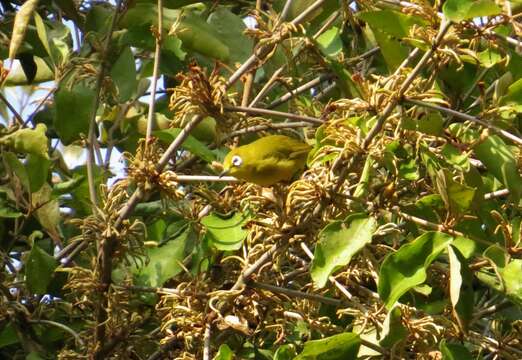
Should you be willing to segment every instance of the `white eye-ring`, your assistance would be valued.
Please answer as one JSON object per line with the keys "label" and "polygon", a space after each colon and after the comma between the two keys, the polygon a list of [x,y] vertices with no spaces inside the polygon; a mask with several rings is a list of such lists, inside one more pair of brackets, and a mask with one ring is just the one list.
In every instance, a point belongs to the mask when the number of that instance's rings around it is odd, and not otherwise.
{"label": "white eye-ring", "polygon": [[241,157],[237,155],[234,155],[232,158],[232,165],[236,167],[240,167],[242,165],[243,161]]}

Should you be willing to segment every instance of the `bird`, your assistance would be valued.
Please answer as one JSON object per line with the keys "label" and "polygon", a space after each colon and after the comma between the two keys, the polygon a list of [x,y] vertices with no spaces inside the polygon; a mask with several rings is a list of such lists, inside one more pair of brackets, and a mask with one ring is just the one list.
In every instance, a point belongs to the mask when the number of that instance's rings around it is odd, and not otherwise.
{"label": "bird", "polygon": [[257,139],[249,144],[233,148],[225,157],[223,163],[223,171],[219,176],[230,175],[242,180],[266,187],[270,186],[282,181],[290,181],[295,174],[300,170],[304,168],[308,154],[311,149],[310,145],[294,138],[283,135],[271,135]]}

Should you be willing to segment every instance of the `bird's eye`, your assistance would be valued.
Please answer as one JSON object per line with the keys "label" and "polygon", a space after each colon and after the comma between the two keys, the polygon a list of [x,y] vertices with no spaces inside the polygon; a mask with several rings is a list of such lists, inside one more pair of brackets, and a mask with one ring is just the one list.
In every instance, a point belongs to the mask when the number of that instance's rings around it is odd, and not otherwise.
{"label": "bird's eye", "polygon": [[233,166],[238,167],[240,167],[241,166],[243,161],[241,157],[237,155],[236,155],[232,157],[232,162]]}

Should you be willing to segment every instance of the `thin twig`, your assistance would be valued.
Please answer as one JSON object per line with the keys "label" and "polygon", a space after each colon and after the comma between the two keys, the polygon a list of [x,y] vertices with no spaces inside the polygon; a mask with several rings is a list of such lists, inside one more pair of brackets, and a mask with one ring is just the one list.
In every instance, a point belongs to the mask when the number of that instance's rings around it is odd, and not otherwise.
{"label": "thin twig", "polygon": [[503,189],[484,194],[484,199],[487,200],[499,197],[503,197],[509,195],[509,193],[510,193],[508,189]]}
{"label": "thin twig", "polygon": [[37,319],[35,320],[28,320],[29,323],[36,324],[43,324],[53,326],[61,329],[67,332],[73,336],[80,346],[84,346],[84,343],[79,334],[69,327],[61,323],[53,321],[41,319]]}
{"label": "thin twig", "polygon": [[[258,61],[258,59],[263,58],[271,52],[273,45],[269,45],[260,48],[257,53],[250,56],[229,78],[227,82],[227,87],[231,86],[244,74],[249,71],[254,64]],[[290,23],[295,26],[299,24],[311,13],[321,6],[326,0],[318,0],[315,2],[293,20]]]}
{"label": "thin twig", "polygon": [[21,116],[3,94],[4,93],[0,92],[0,98],[5,104],[8,108],[13,114],[13,115],[19,124],[23,126],[24,125],[24,121],[22,117]]}
{"label": "thin twig", "polygon": [[100,101],[100,94],[102,89],[102,85],[107,68],[107,56],[112,38],[112,35],[116,26],[121,8],[122,0],[118,0],[115,7],[114,14],[108,33],[107,32],[105,43],[100,57],[101,59],[100,68],[96,82],[95,91],[96,95],[93,102],[92,109],[91,108],[92,114],[89,125],[89,130],[87,142],[87,174],[90,199],[93,213],[97,212],[97,197],[96,193],[93,166],[95,161],[94,158],[94,148],[99,146],[98,144],[95,132],[97,111]]}
{"label": "thin twig", "polygon": [[211,324],[212,323],[208,322],[205,325],[204,337],[203,354],[203,360],[210,360],[210,356],[211,332]]}
{"label": "thin twig", "polygon": [[447,21],[443,18],[439,32],[436,37],[432,47],[423,56],[401,85],[395,96],[390,101],[379,118],[374,126],[369,132],[363,142],[363,146],[366,150],[374,138],[381,130],[385,122],[391,114],[399,101],[408,89],[422,69],[431,58],[437,49],[444,36],[451,26],[451,22]]}
{"label": "thin twig", "polygon": [[246,280],[263,265],[272,258],[272,256],[276,253],[280,246],[282,246],[282,240],[272,246],[257,259],[254,263],[244,270],[242,272],[236,281],[235,285],[229,291],[235,291],[241,289],[244,285]]}
{"label": "thin twig", "polygon": [[239,180],[234,177],[230,176],[218,176],[198,175],[177,175],[175,180],[181,183],[190,182],[236,182]]}
{"label": "thin twig", "polygon": [[232,132],[224,137],[223,140],[226,140],[232,137],[249,133],[256,133],[264,130],[277,129],[288,129],[295,128],[308,127],[312,125],[308,122],[285,122],[283,123],[274,123],[259,125],[252,126],[240,129]]}
{"label": "thin twig", "polygon": [[152,81],[151,97],[150,97],[147,121],[145,147],[147,147],[152,133],[153,122],[155,117],[155,105],[156,99],[157,83],[159,75],[159,71],[161,54],[161,48],[163,37],[163,4],[162,0],[157,0],[158,16],[158,27],[157,32],[155,35],[155,48]]}
{"label": "thin twig", "polygon": [[411,104],[443,112],[458,118],[469,121],[474,122],[494,131],[499,134],[508,139],[522,146],[522,139],[494,125],[488,123],[476,117],[454,110],[450,109],[437,105],[429,103],[411,99],[406,98],[405,101]]}
{"label": "thin twig", "polygon": [[323,82],[333,79],[336,76],[332,74],[325,74],[311,80],[304,84],[288,92],[272,102],[267,106],[267,109],[272,109],[282,104],[301,93],[314,87],[317,86]]}
{"label": "thin twig", "polygon": [[294,120],[308,122],[313,124],[322,125],[323,121],[318,118],[308,116],[289,113],[272,110],[267,109],[246,107],[234,106],[225,106],[224,110],[232,112],[242,112],[251,114],[255,114],[271,116],[282,117]]}
{"label": "thin twig", "polygon": [[250,280],[245,283],[248,287],[261,289],[269,291],[273,293],[278,293],[286,295],[290,297],[294,297],[299,298],[306,299],[323,303],[328,305],[337,306],[335,307],[346,305],[342,300],[337,299],[323,296],[315,294],[312,294],[286,288]]}

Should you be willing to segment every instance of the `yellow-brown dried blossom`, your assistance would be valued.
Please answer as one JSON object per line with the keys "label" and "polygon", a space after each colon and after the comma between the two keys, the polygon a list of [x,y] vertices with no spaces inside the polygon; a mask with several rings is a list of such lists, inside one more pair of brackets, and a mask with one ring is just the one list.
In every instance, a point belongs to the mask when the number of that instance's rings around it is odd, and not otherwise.
{"label": "yellow-brown dried blossom", "polygon": [[[175,291],[163,294],[156,308],[162,320],[161,330],[165,333],[165,337],[160,341],[163,343],[174,341],[179,341],[183,345],[182,350],[201,355],[205,325],[205,314],[207,314],[207,298],[206,294],[209,290],[209,285],[204,281],[193,280],[192,282],[185,282],[181,283],[177,286]],[[177,354],[180,355],[182,351]]]}
{"label": "yellow-brown dried blossom", "polygon": [[226,79],[219,74],[219,68],[214,68],[209,77],[202,68],[193,63],[189,65],[189,71],[185,73],[179,73],[176,78],[181,83],[172,90],[169,106],[170,110],[175,112],[174,126],[178,125],[180,121],[195,114],[203,116],[212,116],[216,118],[221,118],[224,111],[224,106],[230,103],[233,104],[234,100],[227,92]]}
{"label": "yellow-brown dried blossom", "polygon": [[127,170],[129,178],[140,188],[146,191],[150,191],[156,189],[174,199],[184,197],[177,180],[177,176],[173,171],[167,170],[161,172],[157,170],[157,165],[163,154],[163,150],[159,145],[156,139],[152,138],[146,145],[145,139],[141,139],[138,145],[135,156],[129,153],[124,153],[124,155],[129,161],[129,165]]}
{"label": "yellow-brown dried blossom", "polygon": [[288,22],[280,23],[276,29],[271,29],[269,24],[262,17],[257,14],[252,15],[255,19],[257,24],[256,28],[248,28],[244,30],[245,34],[257,40],[255,45],[254,54],[258,55],[257,62],[258,60],[257,66],[261,66],[274,55],[278,44],[291,37],[292,34],[298,32],[304,32],[304,28],[302,25],[298,25]]}
{"label": "yellow-brown dried blossom", "polygon": [[146,230],[144,224],[140,221],[136,219],[122,221],[116,226],[121,212],[126,205],[129,198],[127,190],[128,186],[126,181],[121,181],[114,184],[110,189],[105,185],[100,186],[100,203],[93,214],[81,219],[73,219],[69,222],[80,229],[81,234],[71,239],[71,242],[85,241],[88,245],[95,244],[99,247],[108,239],[117,239],[116,243],[117,245],[113,255],[114,259],[122,259],[126,261],[130,258],[135,258],[143,255],[143,241],[145,237]]}

